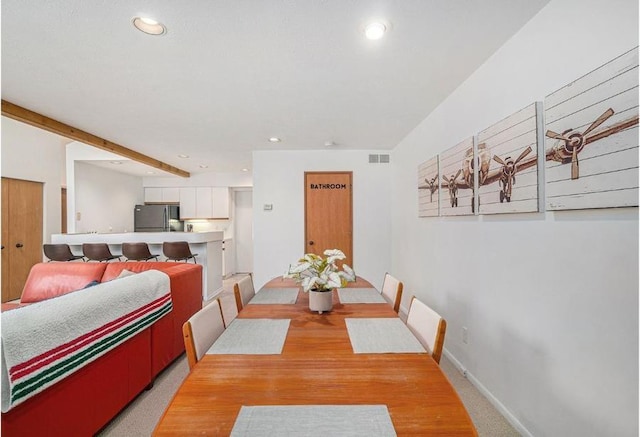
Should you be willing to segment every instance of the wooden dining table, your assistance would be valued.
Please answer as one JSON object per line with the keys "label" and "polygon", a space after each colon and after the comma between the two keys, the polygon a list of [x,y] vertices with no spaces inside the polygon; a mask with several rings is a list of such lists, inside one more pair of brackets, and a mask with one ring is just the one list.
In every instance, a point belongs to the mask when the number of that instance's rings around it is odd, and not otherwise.
{"label": "wooden dining table", "polygon": [[[211,435],[220,436],[230,435],[242,406],[329,405],[386,405],[396,435],[420,435],[475,436],[477,432],[460,398],[437,363],[426,353],[354,353],[345,322],[346,318],[395,318],[399,317],[388,303],[369,303],[341,304],[335,289],[332,310],[319,315],[308,310],[308,295],[300,289],[296,304],[246,305],[238,315],[238,319],[291,319],[281,354],[268,355],[246,354],[206,354],[193,368],[173,398],[154,431],[155,436]],[[297,287],[290,279],[275,278],[266,284],[265,288]],[[359,278],[348,287],[373,287],[365,280]]]}

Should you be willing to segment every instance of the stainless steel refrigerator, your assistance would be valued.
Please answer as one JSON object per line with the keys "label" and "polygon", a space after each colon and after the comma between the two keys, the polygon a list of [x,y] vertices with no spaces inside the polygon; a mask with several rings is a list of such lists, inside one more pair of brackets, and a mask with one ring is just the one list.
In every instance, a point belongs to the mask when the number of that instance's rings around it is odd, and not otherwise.
{"label": "stainless steel refrigerator", "polygon": [[183,221],[180,220],[178,205],[136,205],[134,209],[134,226],[136,232],[162,232],[183,231]]}

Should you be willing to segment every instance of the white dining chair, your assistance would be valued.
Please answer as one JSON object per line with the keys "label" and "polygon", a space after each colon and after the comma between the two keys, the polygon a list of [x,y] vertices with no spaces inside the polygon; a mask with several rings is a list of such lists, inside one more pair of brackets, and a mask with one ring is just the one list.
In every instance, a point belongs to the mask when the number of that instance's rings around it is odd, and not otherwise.
{"label": "white dining chair", "polygon": [[406,323],[409,328],[431,355],[439,365],[443,347],[446,329],[446,321],[437,313],[414,296],[411,301],[409,309]]}
{"label": "white dining chair", "polygon": [[225,325],[222,313],[222,308],[219,299],[215,299],[188,319],[183,326],[183,337],[187,356],[190,369],[192,369],[195,365],[209,349],[222,333],[225,329]]}
{"label": "white dining chair", "polygon": [[403,288],[403,283],[396,278],[392,276],[388,273],[385,273],[381,292],[383,296],[393,307],[394,311],[398,313],[400,305]]}
{"label": "white dining chair", "polygon": [[255,295],[255,291],[251,274],[249,274],[234,284],[234,292],[238,314],[242,309]]}

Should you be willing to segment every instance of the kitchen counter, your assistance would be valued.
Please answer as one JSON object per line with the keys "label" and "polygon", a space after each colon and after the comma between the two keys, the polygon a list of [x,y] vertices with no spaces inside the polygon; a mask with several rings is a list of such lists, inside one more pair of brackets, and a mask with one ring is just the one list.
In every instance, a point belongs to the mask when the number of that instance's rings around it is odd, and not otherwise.
{"label": "kitchen counter", "polygon": [[122,252],[121,248],[122,242],[143,242],[147,243],[152,254],[159,254],[161,261],[166,260],[162,254],[162,242],[188,241],[192,253],[197,253],[197,263],[203,265],[203,301],[211,299],[222,291],[222,247],[224,235],[223,231],[213,231],[211,232],[140,232],[114,233],[54,234],[51,238],[52,243],[67,243],[74,254],[82,255],[82,243],[107,243],[112,253],[119,256]]}

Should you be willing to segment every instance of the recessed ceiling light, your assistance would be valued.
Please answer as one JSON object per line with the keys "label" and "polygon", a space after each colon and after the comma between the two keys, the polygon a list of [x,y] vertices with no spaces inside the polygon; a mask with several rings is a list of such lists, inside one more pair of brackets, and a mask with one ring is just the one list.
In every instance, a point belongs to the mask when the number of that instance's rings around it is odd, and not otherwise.
{"label": "recessed ceiling light", "polygon": [[207,166],[209,165],[202,164],[200,165],[199,166],[199,167],[204,169],[209,167]]}
{"label": "recessed ceiling light", "polygon": [[121,165],[122,163],[122,161],[110,161],[111,164],[116,165]]}
{"label": "recessed ceiling light", "polygon": [[147,17],[134,17],[132,20],[133,25],[139,30],[147,34],[157,36],[165,34],[167,30],[165,26],[157,21]]}
{"label": "recessed ceiling light", "polygon": [[387,26],[381,22],[372,22],[367,24],[364,29],[364,33],[367,39],[373,40],[377,40],[382,38],[387,30]]}
{"label": "recessed ceiling light", "polygon": [[250,170],[247,168],[243,168],[242,170],[243,172],[247,172]]}
{"label": "recessed ceiling light", "polygon": [[178,154],[180,155],[176,155],[180,158],[189,158],[189,155],[183,154]]}
{"label": "recessed ceiling light", "polygon": [[281,140],[280,138],[276,137],[273,137],[269,138],[269,141],[272,142],[277,143],[275,142],[280,142]]}

